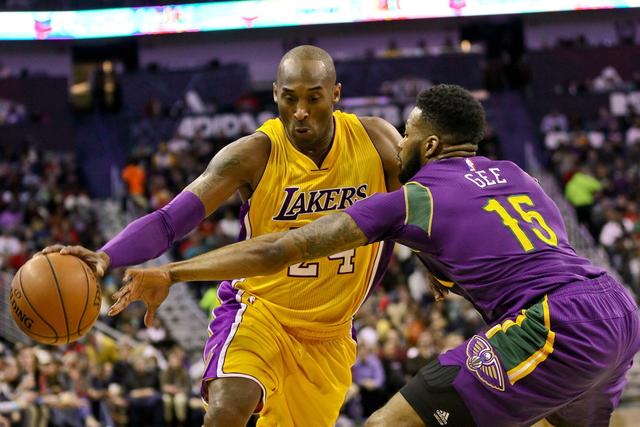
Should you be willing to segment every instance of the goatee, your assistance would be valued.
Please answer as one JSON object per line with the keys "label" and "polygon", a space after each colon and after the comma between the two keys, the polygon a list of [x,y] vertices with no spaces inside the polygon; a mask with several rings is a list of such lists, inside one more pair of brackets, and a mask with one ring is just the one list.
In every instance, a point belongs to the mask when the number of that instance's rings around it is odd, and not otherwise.
{"label": "goatee", "polygon": [[401,170],[399,174],[399,179],[402,184],[404,184],[410,180],[422,167],[420,156],[420,152],[418,150],[414,150],[410,155],[410,156],[406,163],[403,163]]}

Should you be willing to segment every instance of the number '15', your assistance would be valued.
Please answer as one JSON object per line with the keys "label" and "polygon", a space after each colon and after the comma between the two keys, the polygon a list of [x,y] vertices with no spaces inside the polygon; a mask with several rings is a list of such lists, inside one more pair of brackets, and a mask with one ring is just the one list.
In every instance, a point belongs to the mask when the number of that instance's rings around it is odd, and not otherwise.
{"label": "number '15'", "polygon": [[[557,246],[558,242],[556,233],[549,227],[540,213],[534,210],[524,210],[522,205],[531,207],[535,204],[528,195],[512,195],[506,199],[522,220],[531,225],[530,229],[538,239],[547,244],[553,246]],[[510,229],[526,253],[536,248],[522,228],[518,219],[511,215],[503,205],[495,198],[491,198],[483,208],[487,212],[496,212],[502,220],[503,224]]]}

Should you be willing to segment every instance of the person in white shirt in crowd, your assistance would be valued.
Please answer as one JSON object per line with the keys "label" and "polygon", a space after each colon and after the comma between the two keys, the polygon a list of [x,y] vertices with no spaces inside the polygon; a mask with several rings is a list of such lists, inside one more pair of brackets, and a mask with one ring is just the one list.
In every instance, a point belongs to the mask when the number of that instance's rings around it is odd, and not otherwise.
{"label": "person in white shirt in crowd", "polygon": [[599,238],[599,243],[608,250],[613,249],[614,245],[618,239],[624,237],[626,234],[631,232],[633,228],[633,224],[631,220],[623,216],[623,211],[619,208],[615,207],[613,208],[609,208],[606,212],[607,221],[602,228]]}
{"label": "person in white shirt in crowd", "polygon": [[627,146],[631,146],[640,143],[640,116],[636,116],[633,121],[632,125],[627,131],[625,137],[625,142]]}

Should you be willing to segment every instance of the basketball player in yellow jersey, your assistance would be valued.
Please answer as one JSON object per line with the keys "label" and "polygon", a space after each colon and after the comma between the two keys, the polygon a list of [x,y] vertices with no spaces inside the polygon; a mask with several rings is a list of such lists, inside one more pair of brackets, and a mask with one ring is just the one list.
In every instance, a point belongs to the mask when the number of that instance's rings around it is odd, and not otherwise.
{"label": "basketball player in yellow jersey", "polygon": [[[238,189],[246,202],[244,220],[247,237],[299,227],[325,214],[347,208],[356,201],[376,193],[399,189],[397,145],[402,138],[391,124],[379,118],[358,117],[333,110],[340,97],[341,85],[337,83],[333,61],[324,50],[311,46],[300,46],[286,53],[279,64],[273,94],[280,118],[268,121],[253,134],[235,141],[216,154],[205,172],[164,208],[134,221],[96,253],[81,247],[51,246],[42,252],[60,251],[82,257],[101,275],[106,268],[138,264],[161,254],[176,240],[184,236]],[[283,273],[226,283],[218,290],[222,305],[216,309],[204,355],[207,366],[203,379],[202,394],[208,406],[204,425],[226,427],[245,426],[252,413],[260,412],[259,426],[333,426],[351,380],[350,369],[355,360],[356,346],[351,336],[351,319],[385,266],[385,244],[379,243],[307,263],[291,266]],[[168,292],[154,292],[144,323],[150,325],[156,310]]]}
{"label": "basketball player in yellow jersey", "polygon": [[[271,142],[271,151],[264,174],[250,199],[244,225],[249,237],[300,227],[331,211],[342,210],[356,201],[374,193],[386,191],[382,162],[363,125],[355,115],[334,111],[333,116],[334,128],[332,145],[321,164],[317,164],[299,151],[290,143],[282,121],[278,119],[269,120],[257,130],[268,136]],[[359,249],[336,254],[313,262],[290,266],[287,270],[268,276],[237,281],[234,286],[259,300],[286,330],[300,340],[329,341],[350,336],[352,316],[364,299],[385,262],[384,257],[390,253],[383,244],[374,244]]]}
{"label": "basketball player in yellow jersey", "polygon": [[[209,328],[210,337],[205,347],[206,369],[202,380],[209,381],[209,401],[215,399],[216,389],[223,384],[216,379],[233,377],[252,380],[261,389],[259,425],[272,426],[333,426],[351,381],[351,368],[356,358],[356,345],[351,334],[353,316],[386,266],[390,253],[382,242],[354,250],[339,253],[312,262],[289,266],[286,270],[271,275],[222,283],[217,291],[222,305],[214,311],[215,317]],[[243,211],[246,238],[300,227],[329,212],[340,210],[369,195],[386,190],[382,161],[364,126],[354,115],[334,111],[332,141],[323,160],[317,163],[293,146],[281,119],[269,120],[257,130],[265,134],[271,142],[270,154],[263,174]],[[305,134],[311,130],[306,126],[296,126],[294,131]],[[292,102],[293,94],[284,92],[285,102]]]}

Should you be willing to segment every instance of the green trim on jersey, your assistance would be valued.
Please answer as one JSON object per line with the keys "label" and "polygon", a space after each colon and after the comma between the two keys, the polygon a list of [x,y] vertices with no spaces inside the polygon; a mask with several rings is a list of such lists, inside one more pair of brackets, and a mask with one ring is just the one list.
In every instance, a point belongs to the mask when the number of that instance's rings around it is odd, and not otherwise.
{"label": "green trim on jersey", "polygon": [[405,196],[406,212],[405,224],[410,225],[414,225],[422,229],[430,236],[433,217],[433,200],[431,192],[428,188],[416,182],[409,182],[404,186],[405,190],[404,192]]}

